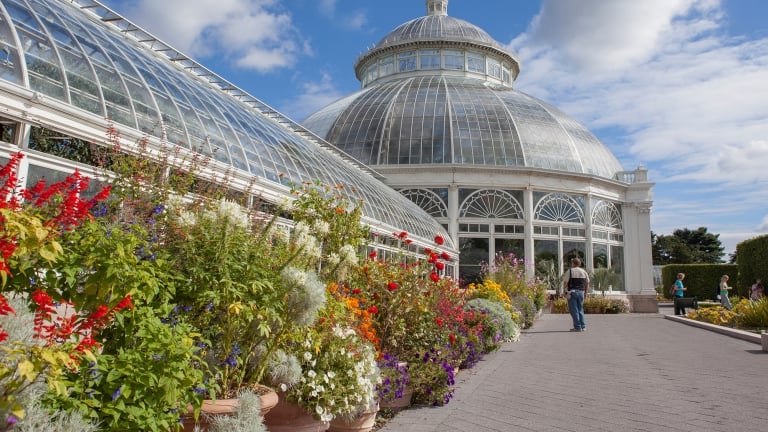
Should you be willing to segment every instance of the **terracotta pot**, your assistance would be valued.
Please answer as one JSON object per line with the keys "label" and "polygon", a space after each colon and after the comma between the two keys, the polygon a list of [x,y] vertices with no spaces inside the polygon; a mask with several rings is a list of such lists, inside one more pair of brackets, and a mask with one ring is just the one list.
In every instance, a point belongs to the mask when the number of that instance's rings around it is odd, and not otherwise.
{"label": "terracotta pot", "polygon": [[260,410],[262,417],[266,415],[269,411],[277,405],[278,401],[278,395],[276,391],[270,388],[265,386],[261,386],[262,390],[260,393]]}
{"label": "terracotta pot", "polygon": [[238,407],[238,399],[235,398],[231,399],[204,400],[201,408],[201,412],[197,422],[194,419],[191,406],[189,408],[189,413],[183,419],[183,432],[194,432],[196,425],[203,432],[207,431],[210,423],[208,418],[219,415],[234,415]]}
{"label": "terracotta pot", "polygon": [[278,403],[264,416],[264,424],[270,432],[323,432],[328,430],[329,422],[316,419],[313,415],[297,405],[287,400],[284,392],[277,392],[278,398]]}
{"label": "terracotta pot", "polygon": [[[204,400],[201,409],[201,413],[197,423],[195,423],[192,408],[189,406],[189,412],[183,419],[183,432],[194,432],[195,424],[199,427],[201,431],[206,432],[210,423],[208,418],[218,415],[234,415],[239,405],[237,397],[230,399]],[[262,417],[278,403],[278,397],[277,392],[266,386],[260,386],[260,412]]]}
{"label": "terracotta pot", "polygon": [[369,411],[363,412],[360,416],[355,419],[348,419],[340,418],[331,420],[328,432],[369,432],[373,429],[378,411],[379,410]]}

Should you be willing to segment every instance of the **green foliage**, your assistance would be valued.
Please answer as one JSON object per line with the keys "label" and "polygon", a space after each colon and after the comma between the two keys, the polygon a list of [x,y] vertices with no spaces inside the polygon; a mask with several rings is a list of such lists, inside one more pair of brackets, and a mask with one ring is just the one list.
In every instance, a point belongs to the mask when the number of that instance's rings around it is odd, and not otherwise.
{"label": "green foliage", "polygon": [[152,308],[135,308],[130,317],[120,322],[114,335],[121,335],[120,342],[108,347],[112,350],[97,356],[93,363],[68,374],[64,382],[68,390],[66,394],[54,395],[49,394],[45,402],[54,409],[81,413],[85,419],[99,422],[110,430],[121,431],[137,430],[162,432],[180,429],[179,419],[187,411],[187,404],[200,407],[204,396],[213,390],[203,388],[204,373],[196,340],[199,335],[188,324],[173,321],[163,323]]}
{"label": "green foliage", "polygon": [[621,290],[622,286],[623,286],[622,275],[616,272],[615,268],[596,268],[590,277],[590,288],[594,291],[608,291],[610,286],[613,290]]}
{"label": "green foliage", "polygon": [[735,281],[738,269],[737,265],[727,264],[671,264],[663,267],[662,270],[663,292],[666,297],[670,297],[669,289],[676,279],[677,273],[683,273],[686,275],[683,283],[686,288],[685,297],[696,297],[700,300],[714,299],[715,290],[719,285],[722,275],[727,274]]}
{"label": "green foliage", "polygon": [[719,234],[708,233],[706,227],[699,227],[695,232],[687,228],[675,230],[672,235],[658,235],[652,232],[652,252],[654,265],[678,264],[691,264],[720,263],[724,254],[724,250],[719,239]]}
{"label": "green foliage", "polygon": [[759,301],[747,300],[742,300],[734,305],[733,309],[735,313],[734,321],[739,328],[759,330],[768,330],[768,297],[765,297]]}
{"label": "green foliage", "polygon": [[750,286],[756,279],[761,279],[764,284],[768,283],[768,268],[765,264],[768,260],[768,235],[764,235],[740,242],[736,247],[736,263],[738,266],[738,278],[730,278],[736,285],[736,291],[740,294],[746,296],[746,288]]}
{"label": "green foliage", "polygon": [[547,291],[547,282],[536,279],[530,281],[526,276],[525,261],[512,254],[503,255],[497,254],[494,259],[494,262],[483,267],[481,274],[481,278],[491,280],[499,284],[501,288],[511,299],[517,296],[524,296],[529,298],[532,302],[537,310],[543,307],[546,302]]}
{"label": "green foliage", "polygon": [[475,298],[467,301],[464,307],[466,311],[475,311],[485,313],[489,318],[489,322],[486,329],[483,330],[485,336],[484,340],[489,341],[495,345],[487,346],[491,350],[498,348],[498,342],[505,340],[513,340],[519,337],[519,329],[509,314],[500,303],[482,298]]}

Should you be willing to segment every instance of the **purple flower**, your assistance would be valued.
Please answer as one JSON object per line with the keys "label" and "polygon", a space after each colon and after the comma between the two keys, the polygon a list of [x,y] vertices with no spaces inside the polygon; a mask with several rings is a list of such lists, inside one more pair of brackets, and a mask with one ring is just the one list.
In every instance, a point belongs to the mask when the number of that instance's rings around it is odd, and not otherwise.
{"label": "purple flower", "polygon": [[122,386],[120,386],[112,395],[112,401],[115,401],[121,394],[121,390]]}

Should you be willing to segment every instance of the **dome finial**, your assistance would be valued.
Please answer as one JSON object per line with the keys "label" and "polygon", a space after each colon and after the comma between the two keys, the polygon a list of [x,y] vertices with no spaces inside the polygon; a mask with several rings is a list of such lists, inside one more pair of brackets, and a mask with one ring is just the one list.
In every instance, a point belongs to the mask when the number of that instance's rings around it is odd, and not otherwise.
{"label": "dome finial", "polygon": [[426,0],[427,8],[427,14],[431,16],[434,15],[442,15],[447,16],[447,8],[448,0]]}

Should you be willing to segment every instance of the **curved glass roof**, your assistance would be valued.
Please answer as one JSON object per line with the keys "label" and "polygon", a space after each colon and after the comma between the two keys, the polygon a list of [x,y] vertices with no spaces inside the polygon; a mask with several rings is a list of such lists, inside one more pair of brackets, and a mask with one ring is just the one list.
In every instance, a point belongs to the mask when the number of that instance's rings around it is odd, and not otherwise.
{"label": "curved glass roof", "polygon": [[302,124],[354,158],[372,167],[400,165],[474,165],[548,169],[613,178],[622,168],[615,156],[588,129],[549,104],[512,88],[518,66],[517,60],[483,30],[467,22],[447,16],[447,0],[427,0],[428,16],[409,21],[393,30],[376,46],[359,58],[355,66],[357,77],[363,82],[363,89],[331,104],[308,117]]}
{"label": "curved glass roof", "polygon": [[381,83],[359,91],[324,108],[307,118],[303,124],[356,159],[368,165],[417,165],[421,164],[474,165],[542,168],[597,175],[610,178],[623,169],[614,155],[587,129],[554,107],[523,93],[504,87],[492,87],[477,79],[439,75],[402,78]]}
{"label": "curved glass roof", "polygon": [[365,217],[424,239],[432,239],[436,233],[445,233],[444,229],[417,206],[383,184],[365,167],[342,154],[302,127],[94,0],[3,0],[0,4],[0,78],[86,111],[99,119],[110,118],[118,129],[131,128],[168,143],[210,156],[219,162],[275,183],[276,187],[316,180],[332,185],[340,184],[363,201]]}

